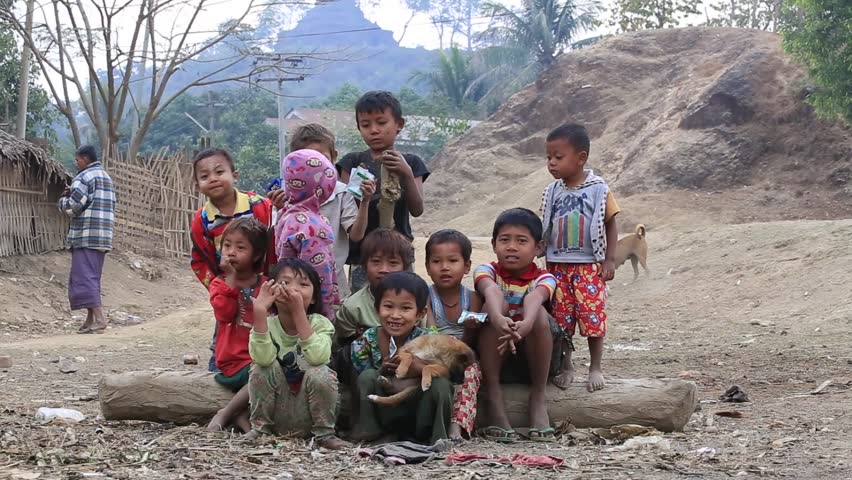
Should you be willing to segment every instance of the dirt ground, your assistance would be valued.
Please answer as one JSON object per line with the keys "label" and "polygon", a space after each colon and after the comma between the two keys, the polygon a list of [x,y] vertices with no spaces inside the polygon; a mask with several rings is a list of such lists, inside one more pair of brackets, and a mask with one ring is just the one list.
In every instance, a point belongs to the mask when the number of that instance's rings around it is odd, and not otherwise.
{"label": "dirt ground", "polygon": [[[107,267],[106,302],[116,320],[121,312],[141,318],[124,324],[117,320],[105,335],[73,335],[77,321],[62,311],[67,260],[60,254],[1,261],[0,286],[6,294],[0,309],[0,355],[11,355],[15,365],[0,371],[0,478],[26,479],[321,478],[378,478],[393,474],[415,479],[558,478],[620,479],[635,478],[848,478],[852,460],[852,372],[852,293],[848,286],[852,269],[852,220],[726,224],[664,225],[649,232],[651,274],[633,283],[629,265],[620,269],[610,291],[610,329],[603,364],[609,378],[678,377],[697,383],[701,405],[684,432],[661,435],[668,448],[618,451],[615,445],[596,444],[592,435],[575,435],[550,445],[520,443],[506,447],[475,440],[458,446],[459,451],[503,455],[519,453],[550,455],[567,460],[560,470],[537,470],[480,463],[453,467],[436,460],[421,466],[387,467],[349,452],[337,453],[313,449],[301,440],[278,439],[252,446],[224,434],[210,434],[196,426],[179,427],[138,422],[109,422],[98,419],[97,384],[106,373],[147,369],[203,369],[213,322],[202,291],[184,265],[132,267],[134,259],[113,255]],[[33,415],[41,406],[74,408],[88,415],[80,424],[41,423]],[[747,391],[751,404],[718,403],[719,395],[735,383]],[[488,240],[476,239],[475,263],[491,260]],[[201,366],[184,366],[180,360],[186,352],[200,355]],[[586,347],[578,342],[577,363],[581,374],[588,359]],[[77,372],[60,374],[58,358],[70,359]],[[738,412],[741,418],[717,416],[715,412]],[[830,380],[819,394],[808,394]]]}

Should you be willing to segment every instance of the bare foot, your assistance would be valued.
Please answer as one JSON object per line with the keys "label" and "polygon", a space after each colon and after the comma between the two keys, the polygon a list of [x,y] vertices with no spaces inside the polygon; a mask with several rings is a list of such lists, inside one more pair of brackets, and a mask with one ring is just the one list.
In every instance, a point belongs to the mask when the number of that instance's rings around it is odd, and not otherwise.
{"label": "bare foot", "polygon": [[253,441],[261,437],[262,433],[256,430],[250,430],[241,437],[244,440],[249,441]]}
{"label": "bare foot", "polygon": [[551,427],[547,410],[546,396],[544,392],[531,392],[529,398],[529,415],[530,427],[539,429]]}
{"label": "bare foot", "polygon": [[244,433],[248,433],[252,431],[250,421],[249,412],[246,410],[239,414],[234,421],[234,424]]}
{"label": "bare foot", "polygon": [[451,423],[448,432],[449,439],[454,442],[463,441],[461,426],[457,423]]}
{"label": "bare foot", "polygon": [[551,383],[557,387],[564,390],[574,381],[574,374],[575,374],[573,366],[569,369],[565,369],[563,368],[559,374],[551,378]]}
{"label": "bare foot", "polygon": [[224,409],[217,412],[217,413],[210,422],[207,427],[208,431],[216,432],[220,432],[224,430],[226,421]]}
{"label": "bare foot", "polygon": [[603,389],[605,385],[605,381],[601,370],[597,369],[591,370],[590,368],[587,385],[587,391],[592,392],[597,391]]}
{"label": "bare foot", "polygon": [[324,448],[331,450],[340,450],[354,447],[351,443],[345,441],[335,436],[329,436],[317,441],[317,445]]}

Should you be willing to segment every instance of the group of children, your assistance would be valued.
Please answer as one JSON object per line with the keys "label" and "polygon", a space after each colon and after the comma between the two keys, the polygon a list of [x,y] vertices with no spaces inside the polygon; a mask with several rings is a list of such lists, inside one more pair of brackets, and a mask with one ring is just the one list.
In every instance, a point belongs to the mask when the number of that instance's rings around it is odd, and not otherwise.
{"label": "group of children", "polygon": [[[543,192],[542,220],[533,211],[517,208],[503,212],[495,221],[491,244],[498,260],[474,269],[474,291],[462,285],[471,268],[472,242],[459,231],[442,230],[431,235],[425,247],[425,264],[432,286],[413,273],[415,255],[409,217],[423,214],[423,183],[430,174],[420,157],[395,151],[395,139],[405,125],[399,101],[388,92],[367,92],[355,105],[357,127],[369,149],[338,158],[333,134],[319,124],[304,125],[291,134],[290,153],[281,160],[281,189],[269,192],[269,198],[237,190],[234,160],[225,150],[205,150],[196,157],[192,173],[208,203],[196,213],[192,225],[192,269],[208,290],[216,321],[210,365],[217,382],[234,391],[234,399],[211,420],[211,430],[234,424],[251,438],[264,434],[298,433],[313,436],[319,445],[335,449],[350,445],[336,436],[336,426],[349,429],[353,439],[366,442],[400,436],[431,443],[444,438],[459,440],[473,434],[480,381],[486,390],[487,426],[477,433],[487,439],[503,442],[517,441],[503,405],[501,383],[529,383],[530,441],[553,441],[544,389],[549,379],[562,389],[573,381],[572,338],[576,324],[589,341],[591,356],[588,389],[603,388],[601,360],[606,324],[606,281],[613,277],[617,206],[604,181],[584,168],[589,152],[589,136],[581,125],[563,125],[547,136],[547,166],[556,180]],[[370,395],[385,395],[399,362],[396,350],[421,335],[453,335],[474,349],[480,361],[448,378],[435,378],[429,388],[392,407],[371,403]],[[379,228],[380,167],[397,178],[403,192],[393,208],[394,229]],[[363,180],[358,201],[346,187],[350,176],[357,167],[367,168],[377,180]],[[340,382],[353,391],[350,416],[339,419]],[[418,378],[425,364],[416,358],[407,374]],[[546,255],[547,270],[537,267],[535,259]],[[487,320],[470,313],[487,313]]]}

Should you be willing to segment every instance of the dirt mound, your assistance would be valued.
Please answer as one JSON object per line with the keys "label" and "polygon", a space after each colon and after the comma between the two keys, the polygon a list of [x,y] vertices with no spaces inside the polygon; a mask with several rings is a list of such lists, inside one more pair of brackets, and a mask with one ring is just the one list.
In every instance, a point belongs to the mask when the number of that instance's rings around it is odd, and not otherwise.
{"label": "dirt mound", "polygon": [[[852,130],[817,119],[804,100],[807,88],[804,72],[783,53],[779,35],[743,29],[688,28],[652,31],[613,37],[592,48],[566,54],[536,82],[517,94],[495,115],[446,148],[431,165],[434,173],[427,186],[428,208],[423,230],[451,222],[455,226],[465,225],[469,233],[484,235],[499,210],[518,205],[537,208],[541,191],[551,178],[544,166],[544,138],[549,130],[563,122],[585,123],[593,138],[589,166],[605,176],[620,198],[679,190],[726,193],[744,190],[773,200],[754,208],[773,210],[772,218],[825,218],[822,210],[830,210],[835,218],[848,215],[852,158]],[[478,211],[456,219],[461,206],[475,205]],[[644,211],[636,212],[664,221],[667,213]],[[729,218],[725,223],[752,220]]]}
{"label": "dirt mound", "polygon": [[[82,324],[85,310],[70,312],[67,297],[67,283],[71,257],[69,252],[54,252],[41,255],[6,257],[0,258],[0,287],[7,301],[0,303],[0,345],[12,339],[48,336],[73,332]],[[187,262],[141,257],[129,253],[113,251],[106,258],[102,280],[103,300],[111,328],[140,324],[169,312],[206,298],[204,290],[191,273]]]}

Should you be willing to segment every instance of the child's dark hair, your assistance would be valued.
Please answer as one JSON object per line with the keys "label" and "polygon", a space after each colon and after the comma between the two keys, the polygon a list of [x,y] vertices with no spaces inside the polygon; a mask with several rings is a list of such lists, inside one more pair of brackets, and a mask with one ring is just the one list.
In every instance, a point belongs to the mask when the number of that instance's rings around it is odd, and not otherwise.
{"label": "child's dark hair", "polygon": [[239,232],[243,234],[248,240],[253,250],[253,254],[256,258],[252,265],[253,272],[258,272],[262,271],[267,257],[267,251],[269,247],[270,241],[269,229],[253,217],[242,217],[232,220],[225,228],[222,235],[223,240],[232,233]]}
{"label": "child's dark hair", "polygon": [[400,102],[393,94],[387,91],[369,91],[361,96],[357,101],[355,106],[356,120],[357,125],[359,113],[378,113],[383,112],[387,109],[390,109],[392,115],[397,122],[401,124],[404,122],[402,114],[402,108]]}
{"label": "child's dark hair", "polygon": [[470,239],[462,233],[456,230],[450,229],[444,229],[432,234],[426,244],[426,261],[428,262],[432,255],[432,248],[437,245],[451,243],[458,245],[465,262],[471,262],[472,246]]}
{"label": "child's dark hair", "polygon": [[315,269],[308,263],[302,259],[294,258],[288,258],[280,260],[271,270],[270,278],[277,281],[279,277],[285,269],[291,269],[296,275],[307,279],[311,282],[313,289],[312,304],[307,307],[307,314],[321,314],[322,307],[321,284],[319,276]]}
{"label": "child's dark hair", "polygon": [[380,308],[381,302],[385,292],[392,291],[396,293],[405,292],[411,293],[415,298],[418,311],[425,309],[429,298],[429,288],[425,281],[417,275],[411,272],[394,272],[384,277],[378,286],[375,295],[375,305],[377,312]]}
{"label": "child's dark hair", "polygon": [[289,145],[290,151],[295,151],[303,149],[312,144],[319,144],[328,147],[331,153],[336,152],[335,143],[335,136],[329,129],[317,123],[311,123],[297,127],[291,134],[291,139]]}
{"label": "child's dark hair", "polygon": [[369,259],[377,255],[393,256],[400,256],[404,270],[408,270],[411,266],[411,259],[414,253],[413,246],[410,240],[400,233],[394,230],[388,229],[376,229],[368,234],[360,244],[361,263],[366,269]]}
{"label": "child's dark hair", "polygon": [[195,157],[193,161],[193,178],[196,178],[197,173],[196,170],[197,163],[203,160],[217,155],[225,158],[232,172],[236,172],[235,160],[226,149],[210,148],[200,151]]}
{"label": "child's dark hair", "polygon": [[495,242],[500,232],[504,227],[511,226],[516,226],[523,227],[528,229],[535,242],[541,242],[543,234],[543,228],[541,220],[535,213],[528,209],[522,208],[515,208],[504,211],[500,214],[495,222],[492,234],[492,242]]}
{"label": "child's dark hair", "polygon": [[590,152],[590,139],[587,131],[584,126],[577,124],[563,124],[550,132],[546,138],[547,143],[558,139],[562,139],[572,145],[577,152]]}

